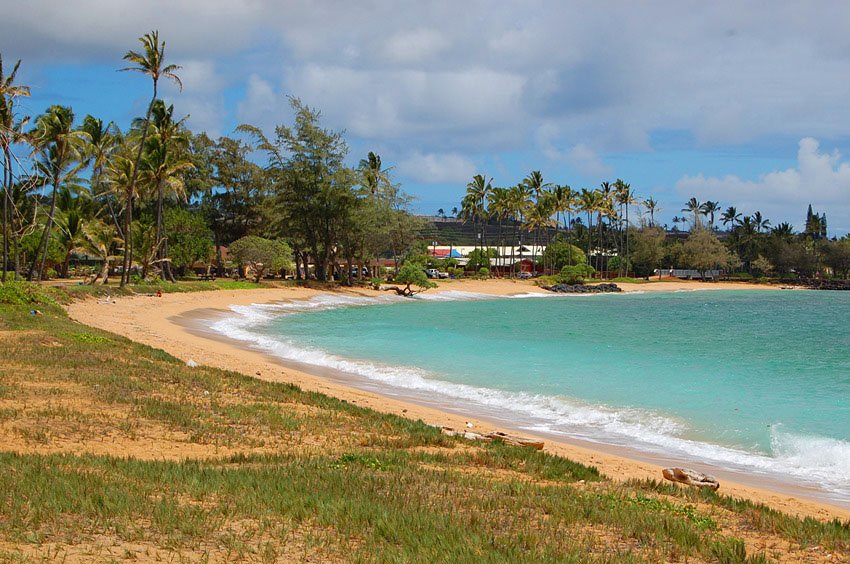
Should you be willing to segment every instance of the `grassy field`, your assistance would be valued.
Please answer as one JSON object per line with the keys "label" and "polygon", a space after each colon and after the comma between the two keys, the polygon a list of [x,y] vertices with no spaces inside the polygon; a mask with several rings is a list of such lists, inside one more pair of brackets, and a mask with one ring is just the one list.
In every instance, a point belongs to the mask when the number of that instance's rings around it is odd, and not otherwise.
{"label": "grassy field", "polygon": [[[24,562],[141,560],[183,561],[574,562],[700,562],[845,561],[850,558],[850,523],[799,520],[747,502],[655,482],[619,484],[609,481],[594,469],[533,450],[448,437],[428,425],[368,410],[325,396],[206,367],[190,368],[165,353],[70,321],[59,306],[47,304],[40,292],[31,291],[32,303],[0,305],[0,561]],[[35,302],[42,315],[31,315]]]}

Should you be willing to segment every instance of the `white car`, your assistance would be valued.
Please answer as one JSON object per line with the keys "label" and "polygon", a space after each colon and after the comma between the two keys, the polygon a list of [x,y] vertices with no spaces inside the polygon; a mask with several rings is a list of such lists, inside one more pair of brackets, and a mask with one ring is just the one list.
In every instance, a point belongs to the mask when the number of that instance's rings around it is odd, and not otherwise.
{"label": "white car", "polygon": [[425,271],[428,278],[432,278],[445,279],[449,278],[449,274],[446,272],[440,271],[434,268],[430,268]]}

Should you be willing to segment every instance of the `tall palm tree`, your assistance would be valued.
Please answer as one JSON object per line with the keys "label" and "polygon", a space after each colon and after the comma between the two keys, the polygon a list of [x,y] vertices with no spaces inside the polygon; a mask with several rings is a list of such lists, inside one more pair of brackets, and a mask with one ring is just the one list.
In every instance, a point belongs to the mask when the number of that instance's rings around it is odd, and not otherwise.
{"label": "tall palm tree", "polygon": [[634,192],[629,185],[620,179],[615,180],[615,197],[617,202],[621,207],[621,218],[623,207],[625,211],[624,245],[624,254],[625,260],[621,261],[621,268],[625,267],[626,273],[628,275],[630,249],[629,240],[629,208],[633,205],[637,203]]}
{"label": "tall palm tree", "polygon": [[183,120],[173,121],[173,105],[168,107],[160,100],[156,100],[151,111],[150,134],[141,163],[140,178],[143,184],[156,194],[155,244],[158,251],[156,257],[164,279],[175,281],[168,260],[167,241],[164,236],[163,213],[163,203],[166,190],[179,197],[184,196],[184,185],[180,173],[195,168],[190,161],[180,156],[181,148],[184,155],[189,142],[188,133],[182,128]]}
{"label": "tall palm tree", "polygon": [[483,221],[482,225],[486,225],[487,215],[486,203],[492,190],[492,177],[488,180],[484,175],[478,174],[473,177],[472,181],[467,184],[466,196],[464,198],[465,206],[462,204],[462,210],[465,209],[464,215],[472,222],[477,236],[477,244],[486,243],[483,239],[484,235],[483,230],[478,232],[478,223]]}
{"label": "tall palm tree", "polygon": [[492,217],[496,218],[498,222],[498,241],[499,247],[504,247],[503,230],[503,225],[504,221],[510,215],[509,200],[509,190],[506,188],[494,187],[490,193],[487,204],[487,208]]}
{"label": "tall palm tree", "polygon": [[693,213],[693,223],[691,228],[692,230],[699,225],[699,215],[702,214],[702,204],[693,196],[685,205],[680,211]]}
{"label": "tall palm tree", "polygon": [[709,224],[710,230],[714,230],[715,213],[721,209],[719,202],[709,200],[702,204],[700,208],[701,213],[709,218]]}
{"label": "tall palm tree", "polygon": [[660,211],[660,207],[658,206],[658,202],[651,197],[650,197],[645,200],[643,205],[647,211],[650,215],[650,221],[649,223],[650,227],[654,227],[654,214],[659,211]]}
{"label": "tall palm tree", "polygon": [[[545,183],[542,174],[538,169],[528,174],[522,182],[526,185],[534,200],[534,206],[538,206],[542,204],[544,191],[552,185],[549,183]],[[544,224],[543,217],[534,222],[534,226],[529,228],[535,230],[534,243],[533,260],[536,259],[536,250],[539,245],[540,231]],[[545,211],[541,209],[532,211],[542,212]]]}
{"label": "tall palm tree", "polygon": [[104,125],[103,121],[88,114],[84,120],[81,129],[87,133],[89,137],[86,152],[87,158],[92,171],[89,182],[92,198],[105,206],[121,237],[121,224],[115,209],[114,198],[104,181],[104,170],[111,156],[119,145],[121,138],[120,133],[112,122]]}
{"label": "tall palm tree", "polygon": [[39,152],[39,158],[36,164],[37,171],[52,187],[51,201],[47,220],[27,276],[31,282],[37,274],[39,279],[43,278],[51,233],[54,225],[58,193],[60,186],[73,179],[85,164],[85,143],[89,136],[86,132],[73,129],[74,113],[70,107],[55,105],[49,108],[46,113],[37,118],[35,129],[29,133],[35,150]]}
{"label": "tall palm tree", "polygon": [[[148,132],[148,127],[154,102],[158,95],[158,83],[161,78],[166,78],[174,82],[182,92],[182,80],[174,73],[182,67],[172,64],[165,65],[165,41],[160,42],[158,32],[154,30],[139,38],[143,48],[142,52],[128,51],[123,58],[133,65],[119,70],[140,72],[150,77],[153,85],[153,92],[147,111],[142,132],[142,136],[133,165],[127,193],[132,196],[135,192],[135,186],[144,147]],[[125,244],[121,285],[123,287],[129,280],[129,272],[132,252],[130,230],[133,212],[133,203],[132,199],[126,203],[124,225]]]}
{"label": "tall palm tree", "polygon": [[721,216],[721,220],[725,227],[730,224],[732,229],[737,225],[740,224],[742,215],[734,206],[729,206]]}
{"label": "tall palm tree", "polygon": [[[601,230],[599,226],[604,211],[607,207],[603,190],[592,190],[582,189],[579,199],[579,208],[587,214],[588,221],[587,228],[588,233],[587,250],[587,255],[590,259],[593,228],[593,217],[596,213],[598,234],[597,243],[597,251],[601,250]],[[599,252],[597,252],[595,265],[599,267]]]}
{"label": "tall palm tree", "polygon": [[515,263],[515,251],[516,245],[521,245],[520,232],[525,226],[525,220],[532,203],[532,196],[528,186],[522,182],[509,189],[508,207],[513,218],[515,227],[514,232],[514,239],[511,246],[512,263],[511,276],[514,277],[513,266]]}
{"label": "tall palm tree", "polygon": [[[0,268],[2,282],[7,281],[7,267],[9,259],[9,240],[11,232],[11,217],[13,206],[11,193],[14,180],[12,168],[11,146],[20,136],[16,133],[22,130],[21,122],[16,123],[14,108],[15,99],[19,97],[25,97],[30,95],[30,90],[28,86],[14,84],[21,61],[17,61],[8,75],[4,76],[2,56],[0,54],[0,152],[2,152],[3,166],[2,188],[3,192],[2,221],[3,238],[2,261]],[[14,275],[16,280],[19,266],[16,260]],[[14,246],[17,250],[17,239]]]}

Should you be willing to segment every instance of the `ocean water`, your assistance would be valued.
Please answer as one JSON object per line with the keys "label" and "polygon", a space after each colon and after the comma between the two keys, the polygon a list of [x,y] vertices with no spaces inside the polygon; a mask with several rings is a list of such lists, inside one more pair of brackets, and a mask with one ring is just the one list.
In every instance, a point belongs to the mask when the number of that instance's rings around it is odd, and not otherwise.
{"label": "ocean water", "polygon": [[216,322],[213,329],[287,360],[340,370],[387,394],[423,397],[502,419],[517,427],[654,452],[790,481],[817,484],[837,500],[850,500],[850,292],[698,291],[684,292],[497,298],[458,292],[420,295],[419,299],[322,296],[309,301],[232,308],[234,314]]}

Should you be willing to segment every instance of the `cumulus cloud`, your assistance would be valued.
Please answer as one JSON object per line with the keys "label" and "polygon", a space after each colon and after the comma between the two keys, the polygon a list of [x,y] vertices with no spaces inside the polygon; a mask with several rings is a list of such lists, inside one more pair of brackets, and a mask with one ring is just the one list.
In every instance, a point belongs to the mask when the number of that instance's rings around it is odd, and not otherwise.
{"label": "cumulus cloud", "polygon": [[465,157],[459,154],[423,154],[417,152],[399,162],[396,169],[399,174],[417,182],[433,184],[446,183],[460,183],[467,184],[476,173],[476,165]]}
{"label": "cumulus cloud", "polygon": [[556,146],[557,128],[550,124],[544,124],[537,130],[535,135],[537,144],[545,156],[550,160],[567,162],[583,175],[595,177],[605,177],[613,174],[613,168],[604,163],[600,155],[590,147],[583,143],[579,143],[565,149],[560,149]]}
{"label": "cumulus cloud", "polygon": [[[806,208],[810,203],[817,209],[831,211],[832,227],[842,232],[850,231],[850,163],[844,161],[838,151],[822,152],[818,141],[809,137],[800,139],[796,167],[767,173],[754,180],[744,180],[735,175],[720,177],[707,177],[703,175],[684,176],[676,183],[675,189],[684,198],[694,196],[700,199],[720,200],[750,213],[757,209],[770,215],[775,214],[782,218],[778,221],[788,220],[799,225]],[[788,211],[798,210],[794,217],[788,217]]]}

